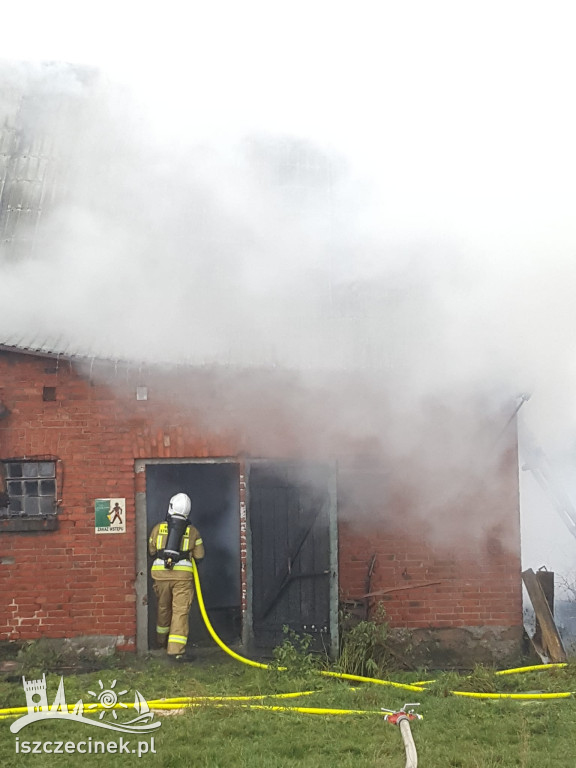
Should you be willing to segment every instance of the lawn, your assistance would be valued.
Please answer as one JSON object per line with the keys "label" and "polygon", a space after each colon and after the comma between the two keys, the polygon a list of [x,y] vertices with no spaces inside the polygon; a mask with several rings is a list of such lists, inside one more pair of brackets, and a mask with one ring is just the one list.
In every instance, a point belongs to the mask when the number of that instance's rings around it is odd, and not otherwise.
{"label": "lawn", "polygon": [[[490,670],[477,669],[471,678],[443,673],[425,694],[371,684],[352,685],[304,671],[298,674],[255,669],[221,655],[210,655],[191,664],[175,667],[158,658],[141,659],[129,656],[113,660],[89,673],[64,675],[67,704],[94,699],[87,691],[97,694],[104,688],[128,692],[118,700],[132,702],[137,689],[148,700],[181,696],[256,695],[315,690],[315,695],[294,699],[263,699],[259,704],[363,710],[398,709],[406,702],[420,701],[423,720],[411,725],[421,767],[488,768],[495,766],[521,766],[525,768],[576,766],[575,730],[576,699],[540,702],[466,699],[449,694],[449,690],[514,691],[576,691],[576,667],[496,678]],[[349,768],[404,767],[405,757],[399,729],[387,723],[380,714],[330,716],[242,708],[242,702],[208,703],[181,711],[156,713],[162,724],[154,733],[155,753],[125,753],[127,739],[131,750],[142,740],[150,750],[151,736],[132,736],[68,721],[51,720],[32,723],[15,735],[9,729],[14,719],[0,719],[0,766],[90,766],[105,763],[111,767],[147,764],[164,768],[245,768],[329,767]],[[124,739],[123,754],[22,754],[23,742],[89,742],[120,743]],[[20,679],[0,680],[0,708],[21,707],[27,703]],[[26,666],[26,679],[40,678],[46,670],[48,699],[52,704],[60,678],[60,672]],[[388,673],[389,679],[412,683],[422,678],[417,673]],[[129,719],[124,710],[120,711],[118,721]],[[103,716],[113,723],[111,710]]]}

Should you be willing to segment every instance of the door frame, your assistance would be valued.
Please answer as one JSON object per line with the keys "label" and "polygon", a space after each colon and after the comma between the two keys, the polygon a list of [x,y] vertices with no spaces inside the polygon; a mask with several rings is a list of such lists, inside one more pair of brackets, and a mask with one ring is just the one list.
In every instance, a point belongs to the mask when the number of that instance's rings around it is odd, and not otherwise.
{"label": "door frame", "polygon": [[[136,570],[135,588],[136,600],[136,647],[137,653],[141,654],[149,652],[148,635],[149,612],[148,607],[148,531],[146,491],[135,492],[135,498]],[[241,543],[243,535],[247,534],[246,515],[246,507],[243,494],[243,485],[245,481],[244,461],[238,457],[196,458],[187,458],[137,459],[134,463],[134,471],[135,475],[146,472],[147,465],[192,464],[236,464],[239,468],[239,505],[240,537],[238,543],[241,556],[241,592],[242,598],[246,593],[246,573],[242,561]],[[242,599],[242,625],[244,629],[246,610]]]}
{"label": "door frame", "polygon": [[[339,585],[338,562],[338,531],[337,508],[337,463],[333,460],[315,460],[315,463],[325,464],[329,469],[328,488],[329,501],[328,506],[328,531],[330,572],[329,581],[329,651],[331,658],[337,658],[339,647]],[[244,470],[245,488],[245,504],[244,517],[246,525],[246,616],[244,617],[242,639],[245,646],[252,645],[254,640],[253,624],[252,540],[251,535],[250,506],[250,472],[251,466],[264,464],[277,465],[307,464],[306,460],[283,458],[279,459],[271,458],[246,459]]]}

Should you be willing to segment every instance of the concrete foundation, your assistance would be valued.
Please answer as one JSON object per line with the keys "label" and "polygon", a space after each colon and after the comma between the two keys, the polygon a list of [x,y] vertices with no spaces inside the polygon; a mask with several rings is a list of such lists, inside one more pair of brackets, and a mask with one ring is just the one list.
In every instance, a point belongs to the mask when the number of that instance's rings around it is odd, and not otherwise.
{"label": "concrete foundation", "polygon": [[472,669],[477,663],[502,668],[517,666],[520,662],[522,651],[523,627],[519,626],[511,627],[489,626],[487,627],[468,627],[417,629],[408,631],[403,629],[390,629],[390,638],[394,650],[398,652],[399,661],[404,656],[411,664],[432,669]]}

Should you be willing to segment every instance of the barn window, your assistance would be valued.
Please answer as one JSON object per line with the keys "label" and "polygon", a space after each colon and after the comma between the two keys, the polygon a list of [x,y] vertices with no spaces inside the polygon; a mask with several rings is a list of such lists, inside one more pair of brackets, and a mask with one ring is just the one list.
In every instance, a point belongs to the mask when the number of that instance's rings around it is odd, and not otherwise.
{"label": "barn window", "polygon": [[9,504],[0,510],[3,517],[44,517],[56,514],[56,463],[52,461],[34,461],[20,460],[20,461],[4,461],[6,492]]}

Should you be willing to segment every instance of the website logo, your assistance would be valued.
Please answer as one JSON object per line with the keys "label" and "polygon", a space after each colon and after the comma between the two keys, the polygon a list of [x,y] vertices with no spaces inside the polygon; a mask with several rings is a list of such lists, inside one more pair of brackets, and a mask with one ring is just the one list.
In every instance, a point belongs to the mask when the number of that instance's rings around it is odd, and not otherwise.
{"label": "website logo", "polygon": [[[86,704],[81,698],[73,707],[69,707],[66,701],[63,676],[61,676],[57,694],[51,706],[48,705],[45,673],[40,680],[27,680],[22,677],[28,712],[11,724],[10,731],[15,734],[31,723],[48,719],[59,719],[82,723],[94,727],[135,734],[142,733],[150,733],[162,725],[160,721],[153,722],[154,715],[144,697],[136,689],[134,704],[121,703],[120,699],[128,690],[116,691],[116,679],[107,687],[99,680],[100,690],[87,692],[91,698]],[[131,709],[137,713],[135,717],[124,722],[118,721],[118,711]],[[95,713],[99,711],[99,718],[86,717],[85,713]]]}

